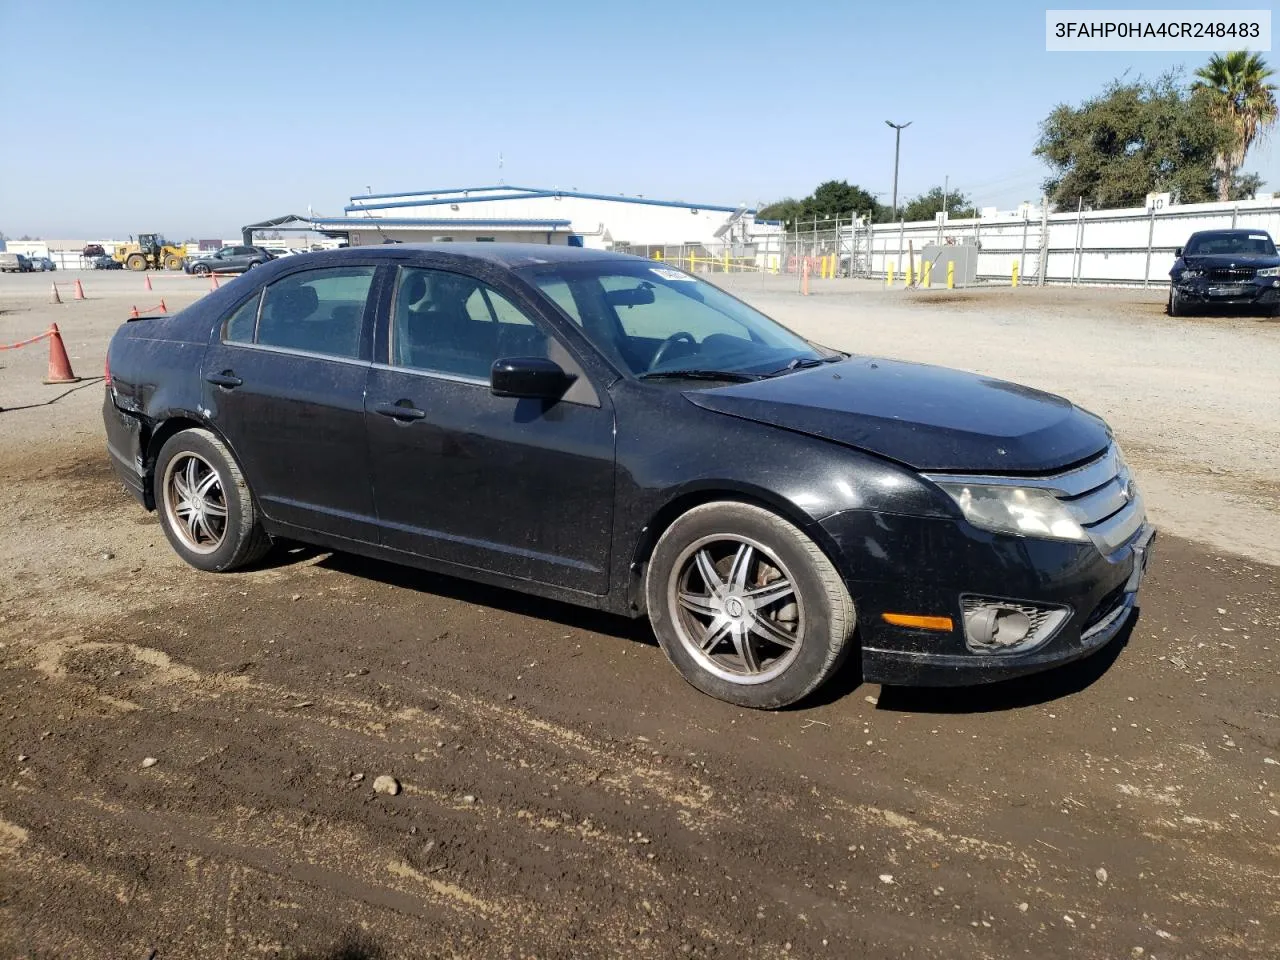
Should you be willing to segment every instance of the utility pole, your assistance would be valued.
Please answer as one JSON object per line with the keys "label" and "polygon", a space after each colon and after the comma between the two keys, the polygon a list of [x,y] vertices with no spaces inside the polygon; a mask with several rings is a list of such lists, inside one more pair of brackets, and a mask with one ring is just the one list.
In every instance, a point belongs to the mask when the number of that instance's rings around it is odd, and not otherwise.
{"label": "utility pole", "polygon": [[893,215],[892,219],[897,219],[898,171],[899,173],[900,141],[901,131],[912,124],[911,123],[897,124],[887,120],[884,123],[895,130],[895,157],[893,187],[893,198],[892,203]]}

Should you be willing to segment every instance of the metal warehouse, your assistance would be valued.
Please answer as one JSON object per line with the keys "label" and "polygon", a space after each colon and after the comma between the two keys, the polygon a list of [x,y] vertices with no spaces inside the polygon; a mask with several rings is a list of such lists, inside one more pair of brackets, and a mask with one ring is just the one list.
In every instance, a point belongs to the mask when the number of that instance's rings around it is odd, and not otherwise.
{"label": "metal warehouse", "polygon": [[496,185],[351,196],[343,217],[284,217],[244,227],[247,243],[253,231],[308,228],[346,237],[352,246],[391,242],[506,241],[572,245],[650,254],[672,244],[701,249],[710,255],[754,258],[780,252],[781,223],[755,220],[755,211],[744,205],[730,206],[518,186]]}

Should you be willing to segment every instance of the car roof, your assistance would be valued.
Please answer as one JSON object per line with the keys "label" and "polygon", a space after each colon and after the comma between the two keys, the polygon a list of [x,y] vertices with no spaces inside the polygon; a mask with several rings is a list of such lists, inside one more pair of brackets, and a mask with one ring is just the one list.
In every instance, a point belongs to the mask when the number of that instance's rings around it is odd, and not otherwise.
{"label": "car roof", "polygon": [[511,268],[552,263],[598,262],[624,260],[645,260],[632,255],[570,246],[525,243],[459,242],[439,243],[392,243],[341,248],[336,250],[315,252],[310,255],[340,261],[351,258],[384,257],[392,258],[401,257],[408,252],[434,253],[498,264]]}

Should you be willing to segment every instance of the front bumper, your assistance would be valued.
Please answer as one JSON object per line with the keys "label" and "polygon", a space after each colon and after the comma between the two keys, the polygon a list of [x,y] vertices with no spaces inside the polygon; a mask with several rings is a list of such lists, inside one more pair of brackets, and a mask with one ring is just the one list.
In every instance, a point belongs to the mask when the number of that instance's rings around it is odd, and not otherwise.
{"label": "front bumper", "polygon": [[[825,520],[822,525],[835,542],[844,567],[842,571],[858,610],[863,676],[869,682],[910,686],[963,686],[994,682],[1043,671],[1086,657],[1104,648],[1126,628],[1135,613],[1140,584],[1150,558],[1155,529],[1147,522],[1107,557],[1092,543],[1039,540],[983,533],[959,522],[849,511]],[[1021,652],[975,651],[965,641],[962,596],[974,595],[1068,610],[1068,615],[1043,639]],[[950,617],[955,628],[945,632],[890,625],[882,616],[890,612]]]}
{"label": "front bumper", "polygon": [[1189,303],[1205,306],[1216,305],[1238,307],[1273,307],[1280,304],[1280,278],[1257,278],[1243,282],[1218,281],[1202,277],[1189,280],[1178,280],[1173,285],[1179,298]]}

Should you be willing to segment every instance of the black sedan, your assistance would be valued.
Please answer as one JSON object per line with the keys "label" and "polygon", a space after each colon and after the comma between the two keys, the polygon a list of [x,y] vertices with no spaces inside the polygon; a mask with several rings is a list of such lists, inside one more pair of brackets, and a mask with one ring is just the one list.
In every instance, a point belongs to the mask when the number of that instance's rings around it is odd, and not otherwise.
{"label": "black sedan", "polygon": [[129,321],[111,339],[104,410],[108,449],[117,474],[147,509],[157,509],[173,549],[197,569],[221,572],[252,564],[275,538],[311,542],[650,620],[663,650],[693,686],[737,705],[774,709],[809,695],[852,653],[869,681],[914,684],[969,684],[1033,672],[1087,655],[1108,643],[1130,620],[1153,534],[1132,478],[1105,422],[1060,398],[1013,384],[941,368],[845,354],[812,344],[714,286],[658,262],[577,248],[487,244],[362,247],[279,259],[172,316]]}
{"label": "black sedan", "polygon": [[1171,282],[1167,311],[1170,316],[1185,316],[1197,309],[1211,306],[1241,308],[1270,315],[1280,315],[1280,256],[1272,239],[1266,231],[1253,229],[1233,229],[1194,232],[1184,246],[1175,251],[1177,259],[1170,272]]}
{"label": "black sedan", "polygon": [[200,275],[205,275],[210,273],[227,274],[242,273],[265,264],[275,258],[273,254],[261,247],[249,246],[226,246],[205,257],[184,259],[183,268],[185,272]]}

